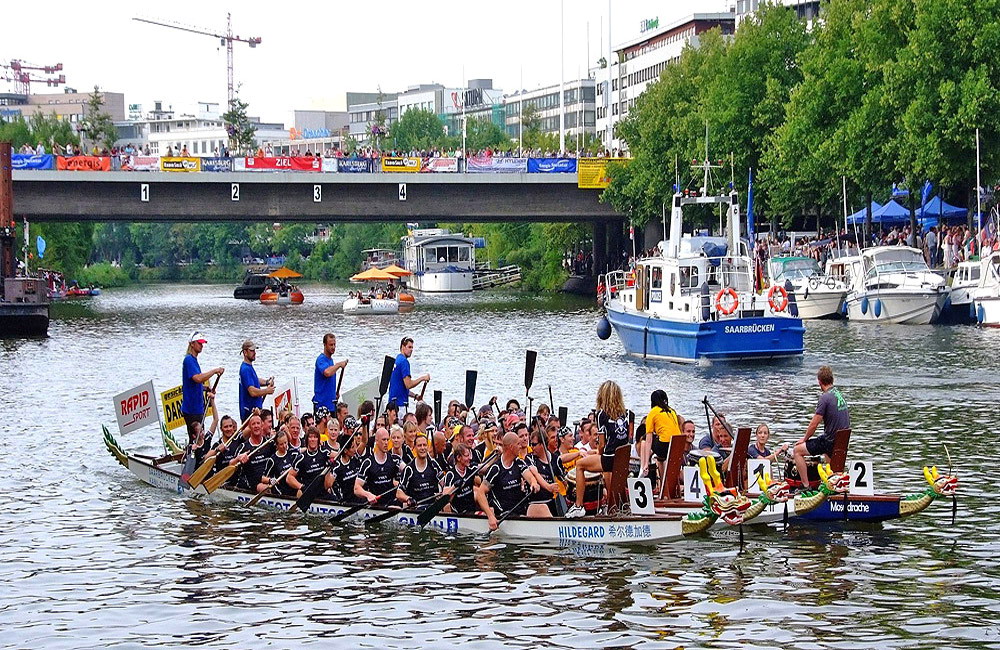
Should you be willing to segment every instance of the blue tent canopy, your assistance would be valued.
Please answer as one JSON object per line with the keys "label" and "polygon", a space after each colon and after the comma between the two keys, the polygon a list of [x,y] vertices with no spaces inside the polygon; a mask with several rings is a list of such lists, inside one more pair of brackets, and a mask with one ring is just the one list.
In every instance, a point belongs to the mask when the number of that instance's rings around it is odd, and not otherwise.
{"label": "blue tent canopy", "polygon": [[[880,224],[884,226],[901,225],[909,222],[910,215],[909,210],[898,203],[894,200],[890,200],[872,213],[872,223]],[[865,213],[862,209],[862,211],[853,215],[848,218],[848,222],[862,224],[865,218]],[[852,221],[856,215],[858,220]]]}
{"label": "blue tent canopy", "polygon": [[[854,213],[848,217],[848,223],[852,225],[857,224],[863,224],[865,219],[866,209],[862,207],[862,209]],[[872,201],[871,208],[873,214],[883,206],[876,201]]]}
{"label": "blue tent canopy", "polygon": [[965,219],[967,215],[967,209],[949,205],[940,198],[936,196],[928,201],[923,207],[923,217],[942,217],[947,220],[954,219]]}

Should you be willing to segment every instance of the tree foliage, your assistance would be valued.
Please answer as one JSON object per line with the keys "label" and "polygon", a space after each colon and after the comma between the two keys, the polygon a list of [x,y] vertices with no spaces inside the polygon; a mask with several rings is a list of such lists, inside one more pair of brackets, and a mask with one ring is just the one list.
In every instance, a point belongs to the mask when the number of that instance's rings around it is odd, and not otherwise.
{"label": "tree foliage", "polygon": [[99,87],[95,85],[93,92],[89,95],[85,113],[80,122],[80,131],[85,137],[88,142],[94,146],[110,149],[114,146],[118,138],[117,130],[110,115],[103,110],[104,100]]}
{"label": "tree foliage", "polygon": [[247,103],[236,97],[231,101],[228,111],[222,116],[229,138],[229,145],[230,153],[236,155],[251,155],[256,146],[256,127],[249,119],[247,111],[248,107]]}
{"label": "tree foliage", "polygon": [[405,112],[399,120],[391,126],[389,136],[394,148],[409,151],[409,150],[430,149],[439,145],[444,137],[444,125],[438,117],[432,111],[421,109],[412,109]]}

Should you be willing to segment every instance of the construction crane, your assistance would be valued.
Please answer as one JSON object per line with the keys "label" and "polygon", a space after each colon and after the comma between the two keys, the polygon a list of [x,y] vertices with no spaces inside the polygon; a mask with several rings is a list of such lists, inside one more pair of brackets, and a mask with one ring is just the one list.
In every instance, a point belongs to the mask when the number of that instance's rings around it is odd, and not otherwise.
{"label": "construction crane", "polygon": [[184,25],[179,23],[167,22],[136,17],[132,19],[136,21],[161,26],[220,39],[220,44],[226,46],[227,52],[227,74],[228,106],[231,106],[235,98],[234,81],[233,42],[240,42],[246,43],[253,49],[263,41],[260,37],[243,38],[233,34],[231,23],[231,14],[227,14],[227,25],[225,33],[217,33],[206,29]]}
{"label": "construction crane", "polygon": [[15,59],[7,63],[0,64],[0,80],[14,82],[15,93],[26,95],[30,94],[30,86],[31,82],[44,83],[48,86],[57,86],[65,83],[66,79],[64,75],[46,78],[33,75],[30,71],[40,71],[50,75],[63,70],[63,63],[45,66],[36,66],[28,64],[20,60]]}

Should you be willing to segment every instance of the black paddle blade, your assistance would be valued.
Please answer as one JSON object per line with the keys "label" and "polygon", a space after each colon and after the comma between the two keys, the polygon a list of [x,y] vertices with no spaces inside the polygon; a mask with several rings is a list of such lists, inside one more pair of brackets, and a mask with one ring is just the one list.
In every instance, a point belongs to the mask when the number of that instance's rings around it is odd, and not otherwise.
{"label": "black paddle blade", "polygon": [[466,370],[465,395],[465,406],[472,409],[475,396],[478,373],[476,370]]}
{"label": "black paddle blade", "polygon": [[403,510],[399,509],[391,509],[385,513],[378,515],[369,518],[364,521],[364,525],[367,526],[372,525],[391,518],[398,515]]}
{"label": "black paddle blade", "polygon": [[435,390],[433,393],[433,403],[435,424],[440,426],[442,414],[441,414],[443,395],[441,390]]}
{"label": "black paddle blade", "polygon": [[443,495],[432,503],[423,511],[418,515],[417,522],[420,527],[424,526],[432,520],[450,501],[452,495]]}
{"label": "black paddle blade", "polygon": [[525,373],[525,382],[526,394],[530,393],[530,389],[533,383],[535,368],[537,357],[537,351],[531,350],[526,350]]}
{"label": "black paddle blade", "polygon": [[560,426],[568,426],[568,408],[564,406],[560,406],[558,410],[558,415],[560,422]]}
{"label": "black paddle blade", "polygon": [[379,393],[379,397],[385,394],[388,388],[390,379],[395,365],[395,359],[387,354],[384,359],[381,377],[380,376]]}
{"label": "black paddle blade", "polygon": [[314,501],[320,494],[323,490],[326,476],[326,471],[315,478],[303,491],[301,497],[295,501],[295,508],[302,512],[306,512]]}

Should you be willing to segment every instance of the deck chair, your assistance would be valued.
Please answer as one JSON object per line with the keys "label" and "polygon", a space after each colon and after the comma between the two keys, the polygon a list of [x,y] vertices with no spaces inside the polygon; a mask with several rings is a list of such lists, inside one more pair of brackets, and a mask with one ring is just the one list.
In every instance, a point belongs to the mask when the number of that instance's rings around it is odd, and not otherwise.
{"label": "deck chair", "polygon": [[622,509],[624,505],[628,503],[627,490],[627,481],[629,473],[629,464],[631,453],[631,445],[621,445],[615,452],[613,467],[611,474],[611,482],[608,488],[608,500],[609,512]]}
{"label": "deck chair", "polygon": [[830,467],[833,472],[841,472],[845,471],[846,459],[851,433],[851,429],[841,429],[835,432],[833,447],[830,456]]}
{"label": "deck chair", "polygon": [[681,499],[683,494],[681,483],[681,475],[686,443],[686,436],[680,433],[673,436],[669,442],[668,453],[660,478],[658,499]]}
{"label": "deck chair", "polygon": [[743,491],[747,490],[747,453],[750,442],[751,428],[741,427],[737,431],[733,444],[733,448],[728,472],[723,473],[723,479],[725,486]]}

